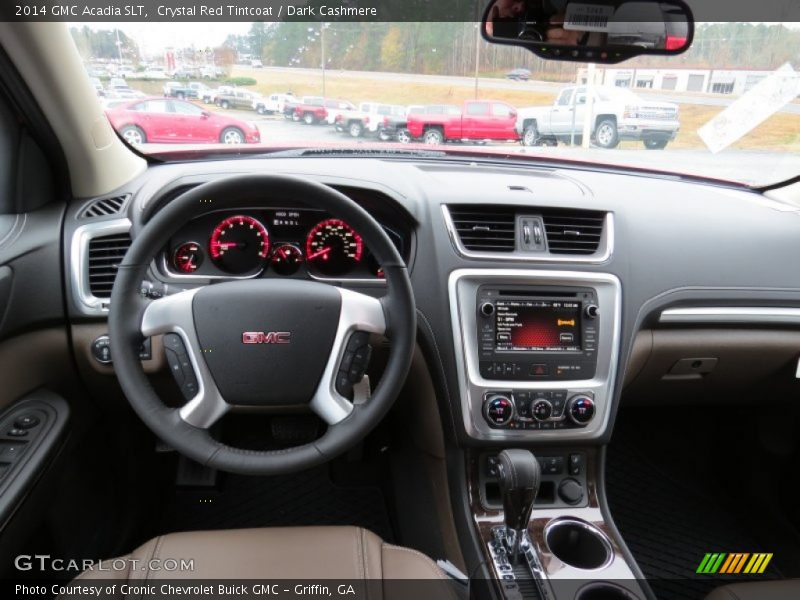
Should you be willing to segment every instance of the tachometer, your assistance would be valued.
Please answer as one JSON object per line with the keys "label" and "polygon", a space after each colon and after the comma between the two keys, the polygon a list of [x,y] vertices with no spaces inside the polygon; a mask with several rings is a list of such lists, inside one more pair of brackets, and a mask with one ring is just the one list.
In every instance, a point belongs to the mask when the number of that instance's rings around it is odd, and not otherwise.
{"label": "tachometer", "polygon": [[339,275],[349,272],[363,257],[363,239],[347,223],[338,219],[329,219],[319,223],[309,232],[306,242],[306,259],[314,268],[327,275]]}
{"label": "tachometer", "polygon": [[268,232],[262,223],[252,217],[244,215],[235,215],[225,219],[214,228],[209,243],[209,251],[212,262],[224,271],[234,274],[246,274],[255,272],[262,268],[269,255],[270,242]]}

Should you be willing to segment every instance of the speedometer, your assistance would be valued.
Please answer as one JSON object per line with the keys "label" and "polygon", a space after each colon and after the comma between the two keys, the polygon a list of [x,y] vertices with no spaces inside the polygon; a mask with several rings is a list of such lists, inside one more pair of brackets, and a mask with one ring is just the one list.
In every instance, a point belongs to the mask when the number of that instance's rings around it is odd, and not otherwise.
{"label": "speedometer", "polygon": [[209,252],[212,262],[223,271],[234,274],[245,274],[254,273],[263,267],[269,254],[270,242],[268,232],[262,223],[252,217],[244,215],[235,215],[222,220],[214,229],[209,242]]}
{"label": "speedometer", "polygon": [[363,254],[363,241],[360,235],[341,219],[328,219],[319,223],[309,232],[306,242],[306,261],[323,274],[332,275],[340,275],[348,272],[361,261]]}

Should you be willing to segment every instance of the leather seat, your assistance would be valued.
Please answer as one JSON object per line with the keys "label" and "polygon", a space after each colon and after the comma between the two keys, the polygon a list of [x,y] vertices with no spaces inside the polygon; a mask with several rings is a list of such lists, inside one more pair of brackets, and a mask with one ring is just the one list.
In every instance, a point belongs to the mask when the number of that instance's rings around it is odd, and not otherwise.
{"label": "leather seat", "polygon": [[[423,596],[444,598],[455,597],[451,581],[431,559],[418,551],[385,543],[380,537],[362,528],[349,527],[289,527],[172,533],[154,538],[125,556],[105,561],[78,575],[80,582],[94,579],[111,580],[134,585],[154,580],[202,580],[206,579],[269,580],[363,580],[416,580],[421,585],[426,580]],[[399,598],[409,595],[398,589],[392,594],[392,586],[380,585],[378,594],[370,593],[368,597]],[[163,570],[174,567],[168,560],[193,560],[193,569]]]}
{"label": "leather seat", "polygon": [[789,579],[731,584],[716,588],[706,596],[706,600],[786,600],[800,597],[800,579]]}

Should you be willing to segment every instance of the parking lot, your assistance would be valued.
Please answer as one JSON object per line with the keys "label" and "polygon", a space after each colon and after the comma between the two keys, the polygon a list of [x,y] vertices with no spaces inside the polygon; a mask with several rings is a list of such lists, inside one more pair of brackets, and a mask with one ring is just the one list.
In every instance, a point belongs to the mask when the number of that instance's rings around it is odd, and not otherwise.
{"label": "parking lot", "polygon": [[[794,177],[800,170],[800,155],[794,153],[730,148],[715,155],[705,149],[669,148],[659,152],[645,151],[640,143],[630,142],[612,150],[593,148],[572,147],[562,144],[556,147],[538,147],[526,148],[517,143],[503,143],[493,142],[488,144],[458,143],[453,145],[461,148],[496,149],[533,156],[602,163],[625,166],[635,165],[645,168],[681,172],[708,177],[741,181],[748,183],[762,182],[766,173],[775,181]],[[260,132],[262,145],[273,146],[305,144],[309,146],[339,144],[366,144],[379,142],[374,135],[357,138],[338,132],[331,125],[307,125],[301,122],[294,122],[277,115],[261,116],[252,111],[238,110],[224,110],[208,104],[207,109],[256,124]],[[144,151],[172,150],[174,146],[155,144],[144,144]],[[406,147],[394,141],[398,148]]]}

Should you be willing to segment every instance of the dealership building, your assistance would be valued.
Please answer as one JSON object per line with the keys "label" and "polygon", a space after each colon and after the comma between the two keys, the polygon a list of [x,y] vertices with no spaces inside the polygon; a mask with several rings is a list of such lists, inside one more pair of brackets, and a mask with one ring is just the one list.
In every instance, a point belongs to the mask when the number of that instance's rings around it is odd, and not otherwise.
{"label": "dealership building", "polygon": [[[673,91],[740,95],[747,91],[772,72],[767,70],[675,69],[641,68],[597,68],[596,73],[596,83],[601,85],[631,88]],[[579,70],[578,81],[585,85],[587,78],[587,71],[583,68]]]}

